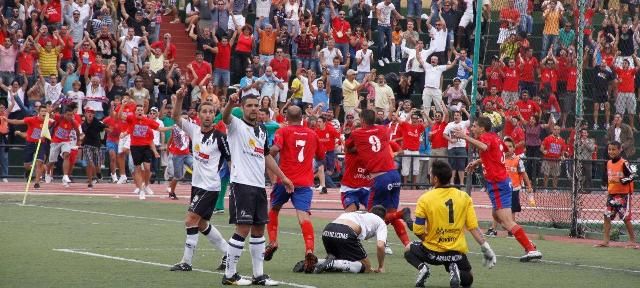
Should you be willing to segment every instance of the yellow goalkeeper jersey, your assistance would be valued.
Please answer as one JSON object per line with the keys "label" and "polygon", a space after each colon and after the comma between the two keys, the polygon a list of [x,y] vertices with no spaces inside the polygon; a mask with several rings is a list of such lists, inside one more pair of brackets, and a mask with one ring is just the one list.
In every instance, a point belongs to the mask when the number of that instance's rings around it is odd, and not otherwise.
{"label": "yellow goalkeeper jersey", "polygon": [[444,187],[425,192],[418,200],[415,215],[416,219],[413,225],[414,233],[419,236],[424,235],[423,245],[430,250],[438,252],[455,251],[462,253],[467,253],[468,249],[465,237],[465,228],[471,230],[478,227],[478,222],[473,205],[472,199],[467,193],[452,187]]}

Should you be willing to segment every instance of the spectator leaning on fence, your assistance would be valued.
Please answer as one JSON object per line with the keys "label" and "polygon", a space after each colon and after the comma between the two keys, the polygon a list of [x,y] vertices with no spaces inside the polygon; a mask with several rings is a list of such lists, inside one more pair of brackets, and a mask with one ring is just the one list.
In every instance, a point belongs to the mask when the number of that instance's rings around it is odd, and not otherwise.
{"label": "spectator leaning on fence", "polygon": [[606,138],[608,142],[616,141],[621,143],[621,154],[623,158],[628,159],[632,159],[635,154],[635,140],[633,130],[628,124],[623,123],[621,114],[616,113],[613,120],[612,125],[607,129]]}

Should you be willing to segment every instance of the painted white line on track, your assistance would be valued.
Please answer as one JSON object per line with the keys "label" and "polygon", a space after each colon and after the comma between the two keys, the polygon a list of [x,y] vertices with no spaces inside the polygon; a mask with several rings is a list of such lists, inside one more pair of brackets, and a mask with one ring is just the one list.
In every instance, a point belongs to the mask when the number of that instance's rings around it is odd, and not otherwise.
{"label": "painted white line on track", "polygon": [[[36,205],[28,205],[26,207],[42,208],[47,209],[51,209],[71,212],[92,214],[116,217],[128,218],[133,219],[150,220],[174,223],[183,223],[183,220],[178,220],[141,216],[118,214],[104,212],[84,210],[60,207],[56,207]],[[590,265],[566,262],[550,260],[539,260],[538,262],[557,265],[570,266],[600,270],[623,272],[629,273],[640,274],[640,270],[635,270],[619,268],[613,268],[604,266]],[[301,233],[289,232],[285,231],[280,231],[279,233],[299,236],[303,235]],[[520,257],[504,255],[495,255],[499,257],[511,259],[519,259]],[[230,228],[234,228],[232,225],[214,225],[217,227]],[[389,243],[392,245],[402,247],[404,246],[399,243]],[[482,253],[472,252],[468,252],[471,254],[476,254],[480,255]],[[23,205],[15,203],[16,205],[21,206]]]}
{"label": "painted white line on track", "polygon": [[[96,253],[84,251],[79,251],[72,249],[53,249],[53,251],[68,253],[77,254],[81,255],[107,259],[120,261],[134,263],[143,264],[161,267],[170,268],[174,265],[134,259]],[[286,282],[276,280],[281,284],[293,287],[306,288],[316,288],[315,286]],[[191,270],[204,273],[215,274],[223,275],[225,273],[214,271],[194,268]],[[247,276],[241,275],[245,278],[251,279],[252,278]]]}

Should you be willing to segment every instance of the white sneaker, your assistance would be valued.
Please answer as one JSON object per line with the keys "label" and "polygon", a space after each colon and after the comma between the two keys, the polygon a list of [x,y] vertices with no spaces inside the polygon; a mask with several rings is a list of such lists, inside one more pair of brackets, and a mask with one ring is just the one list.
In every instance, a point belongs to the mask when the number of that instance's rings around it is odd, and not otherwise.
{"label": "white sneaker", "polygon": [[605,123],[605,130],[608,130],[610,126],[611,125],[607,123],[606,125]]}
{"label": "white sneaker", "polygon": [[392,250],[388,245],[389,244],[385,244],[385,254],[388,255],[393,255],[393,251]]}
{"label": "white sneaker", "polygon": [[134,189],[133,194],[137,194],[136,195],[140,194],[140,190],[141,189],[138,188]]}
{"label": "white sneaker", "polygon": [[146,187],[145,185],[144,192],[149,195],[153,195],[154,193],[148,184]]}
{"label": "white sneaker", "polygon": [[45,183],[49,184],[50,183],[53,181],[53,177],[49,174],[45,174]]}
{"label": "white sneaker", "polygon": [[117,184],[125,184],[127,181],[127,177],[125,175],[121,175],[118,181],[117,180]]}
{"label": "white sneaker", "polygon": [[389,59],[385,57],[384,59],[383,57],[383,61],[387,64],[391,63],[390,62],[390,60]]}
{"label": "white sneaker", "polygon": [[99,182],[97,181],[99,180],[96,179],[92,180],[91,184],[94,185],[95,185]]}
{"label": "white sneaker", "polygon": [[72,182],[71,181],[68,177],[67,175],[64,175],[62,179],[63,184],[67,184]]}
{"label": "white sneaker", "polygon": [[9,182],[8,179],[4,178],[2,180],[3,183],[8,183]]}
{"label": "white sneaker", "polygon": [[384,67],[384,63],[382,59],[377,61],[379,62],[378,63],[380,67]]}
{"label": "white sneaker", "polygon": [[594,123],[593,128],[593,130],[598,130],[599,128],[598,124],[596,123]]}
{"label": "white sneaker", "polygon": [[138,195],[140,200],[145,200],[146,198],[144,191],[145,190],[141,190],[137,188],[136,187],[136,191],[138,191]]}
{"label": "white sneaker", "polygon": [[118,178],[116,174],[111,174],[112,183],[116,183],[118,182]]}
{"label": "white sneaker", "polygon": [[520,256],[520,261],[523,262],[528,262],[532,260],[542,259],[542,253],[536,250],[535,250],[527,252],[528,253],[521,257]]}

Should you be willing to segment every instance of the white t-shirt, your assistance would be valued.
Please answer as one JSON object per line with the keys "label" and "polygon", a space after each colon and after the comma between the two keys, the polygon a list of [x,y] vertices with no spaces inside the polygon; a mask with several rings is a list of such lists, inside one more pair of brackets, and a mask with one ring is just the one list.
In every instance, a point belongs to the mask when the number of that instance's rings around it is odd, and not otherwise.
{"label": "white t-shirt", "polygon": [[292,5],[288,0],[285,6],[285,19],[294,21],[298,21],[299,19],[299,11],[300,9],[299,4],[297,1]]}
{"label": "white t-shirt", "polygon": [[340,56],[342,59],[342,54],[340,50],[334,47],[331,51],[326,47],[320,51],[322,54],[323,60],[325,65],[332,66],[333,64],[333,60],[336,56]]}
{"label": "white t-shirt", "polygon": [[440,80],[443,72],[446,71],[446,67],[447,66],[443,65],[434,66],[428,63],[425,63],[426,67],[424,67],[425,73],[425,78],[424,87],[434,88],[439,89],[440,85]]}
{"label": "white t-shirt", "polygon": [[376,5],[376,9],[381,11],[380,12],[381,17],[382,18],[378,19],[378,25],[385,26],[390,26],[391,20],[391,14],[394,9],[395,11],[395,5],[391,3],[387,6],[384,2],[381,2]]}
{"label": "white t-shirt", "polygon": [[260,16],[263,16],[264,18],[268,18],[270,13],[270,10],[272,2],[271,0],[257,0],[256,3],[256,19],[259,19]]}
{"label": "white t-shirt", "polygon": [[372,213],[361,211],[351,212],[341,214],[336,220],[348,220],[357,223],[361,227],[361,231],[357,238],[360,240],[366,240],[371,238],[375,236],[377,241],[381,241],[386,242],[387,236],[387,228],[385,223],[383,219]]}
{"label": "white t-shirt", "polygon": [[228,141],[230,149],[231,161],[231,169],[230,182],[235,183],[242,184],[261,188],[265,188],[265,154],[267,150],[266,141],[267,137],[266,128],[262,125],[256,126],[252,126],[232,115],[231,120],[228,126]]}
{"label": "white t-shirt", "polygon": [[361,57],[362,61],[357,66],[357,72],[370,72],[372,50],[368,49],[364,53],[362,49],[361,49],[356,52],[356,59],[360,59]]}
{"label": "white t-shirt", "polygon": [[[161,136],[160,132],[161,133],[165,133],[155,129],[153,130],[152,130],[154,138],[153,137],[153,142],[155,146],[160,146],[161,144],[160,140]],[[164,123],[160,120],[156,118],[155,121],[155,122],[159,124],[159,127],[164,127]]]}
{"label": "white t-shirt", "polygon": [[[51,103],[53,103],[57,101],[60,97],[60,95],[62,91],[62,84],[60,83],[56,83],[56,85],[52,85],[49,83],[45,81],[44,83],[45,93],[45,101],[51,101]],[[81,104],[77,107],[81,108]]]}
{"label": "white t-shirt", "polygon": [[302,101],[306,103],[313,103],[313,95],[309,87],[309,81],[307,77],[301,76],[300,79],[302,83],[303,87],[303,92]]}
{"label": "white t-shirt", "polygon": [[228,158],[229,152],[229,146],[224,135],[215,129],[206,134],[202,134],[200,126],[187,120],[181,119],[180,125],[185,133],[191,138],[193,161],[192,186],[203,189],[207,191],[220,191],[221,187],[221,181],[218,173],[223,162]]}
{"label": "white t-shirt", "polygon": [[[87,88],[86,98],[88,98],[85,107],[89,107],[95,111],[103,111],[103,106],[101,101],[95,101],[98,100],[103,99],[107,96],[102,86],[100,84],[98,87],[95,91],[91,88],[93,86],[89,85]],[[91,99],[96,99],[94,100],[89,100]]]}
{"label": "white t-shirt", "polygon": [[431,28],[430,32],[433,38],[430,44],[429,50],[431,50],[435,52],[441,52],[445,50],[446,49],[447,29],[445,28],[441,30],[438,31],[435,27],[431,27]]}
{"label": "white t-shirt", "polygon": [[[81,115],[83,110],[83,106],[82,105],[85,98],[85,96],[84,92],[80,91],[73,91],[73,90],[67,92],[67,96],[69,99],[73,99],[77,104],[78,109],[77,112],[78,115]],[[52,103],[54,102],[53,100]]]}
{"label": "white t-shirt", "polygon": [[[124,43],[124,49],[126,52],[126,54],[131,55],[132,53],[132,49],[138,47],[141,40],[141,36],[133,36],[131,40],[126,40],[126,36],[122,36],[120,40],[125,42]],[[128,60],[123,53],[122,57],[122,61],[129,62]]]}
{"label": "white t-shirt", "polygon": [[24,104],[25,94],[21,87],[15,93],[11,92],[11,88],[8,93],[8,97],[9,107],[13,102],[14,106],[13,107],[9,113],[11,113],[22,110],[21,109],[20,107],[15,101],[14,96],[18,96],[18,97]]}
{"label": "white t-shirt", "polygon": [[452,131],[456,129],[462,129],[466,131],[470,125],[470,121],[466,120],[458,123],[452,122],[448,123],[445,128],[443,132],[445,134],[452,139],[456,139],[456,143],[448,142],[448,149],[457,148],[465,148],[466,146],[466,141],[463,139],[457,138],[453,135]]}

